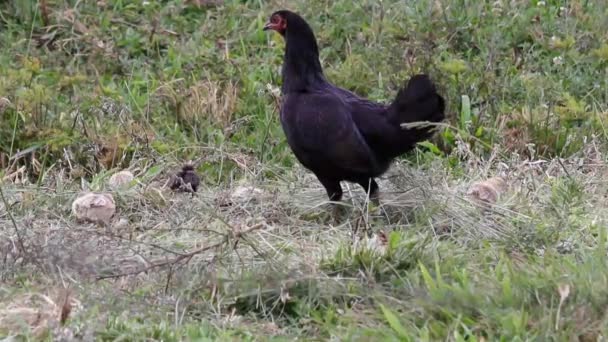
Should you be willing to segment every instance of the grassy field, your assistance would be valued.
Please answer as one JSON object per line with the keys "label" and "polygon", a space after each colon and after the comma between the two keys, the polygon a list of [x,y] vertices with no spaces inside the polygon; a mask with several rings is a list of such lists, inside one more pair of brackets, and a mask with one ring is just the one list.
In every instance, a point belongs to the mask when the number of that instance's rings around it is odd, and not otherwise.
{"label": "grassy field", "polygon": [[[566,341],[604,341],[608,333],[608,129],[608,2],[600,0],[540,1],[509,0],[487,1],[447,0],[380,1],[98,0],[10,0],[0,3],[0,336],[23,340],[194,341],[211,340]],[[401,84],[414,73],[429,72],[448,102],[448,118],[435,137],[399,160],[380,181],[382,207],[369,207],[360,187],[344,184],[346,216],[334,221],[322,186],[292,157],[277,118],[283,42],[279,35],[261,31],[269,14],[282,7],[300,12],[316,31],[326,75],[332,82],[378,101],[390,101]],[[71,213],[71,202],[84,191],[111,192],[118,212],[107,226],[78,222]],[[197,195],[173,192],[166,187],[166,180],[191,159],[203,182]],[[493,204],[480,203],[470,189],[491,177],[503,177],[506,184]],[[128,187],[113,191],[107,184],[111,175],[126,168],[137,177]]]}

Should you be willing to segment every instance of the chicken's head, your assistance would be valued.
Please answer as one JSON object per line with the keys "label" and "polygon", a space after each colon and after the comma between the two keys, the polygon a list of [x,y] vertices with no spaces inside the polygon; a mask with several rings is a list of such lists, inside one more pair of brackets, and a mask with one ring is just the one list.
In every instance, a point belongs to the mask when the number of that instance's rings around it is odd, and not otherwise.
{"label": "chicken's head", "polygon": [[270,17],[269,21],[265,24],[263,29],[264,31],[269,30],[273,30],[284,36],[286,32],[287,28],[287,17],[290,12],[288,11],[283,10],[274,12]]}

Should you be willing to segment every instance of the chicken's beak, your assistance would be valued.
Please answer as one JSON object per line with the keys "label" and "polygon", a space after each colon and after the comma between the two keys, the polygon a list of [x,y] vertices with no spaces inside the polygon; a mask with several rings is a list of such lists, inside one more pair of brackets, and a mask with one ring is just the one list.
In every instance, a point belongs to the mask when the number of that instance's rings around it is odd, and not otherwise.
{"label": "chicken's beak", "polygon": [[275,28],[274,27],[273,23],[269,22],[268,22],[264,25],[263,30],[264,31],[270,30]]}

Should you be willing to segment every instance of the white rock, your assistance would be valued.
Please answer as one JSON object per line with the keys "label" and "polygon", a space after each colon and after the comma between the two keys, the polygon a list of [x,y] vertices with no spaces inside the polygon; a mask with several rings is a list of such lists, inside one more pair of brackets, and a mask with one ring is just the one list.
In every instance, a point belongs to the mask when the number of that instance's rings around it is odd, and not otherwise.
{"label": "white rock", "polygon": [[471,186],[467,194],[475,200],[482,203],[492,204],[496,203],[499,198],[507,189],[507,184],[503,177],[494,177],[486,180],[475,183]]}
{"label": "white rock", "polygon": [[80,222],[81,221],[100,223],[108,223],[116,211],[116,208],[114,200],[111,194],[101,193],[100,194],[94,193],[87,193],[77,198],[72,204],[72,212]]}
{"label": "white rock", "polygon": [[111,176],[108,182],[108,185],[113,189],[117,189],[122,187],[128,184],[134,179],[134,175],[129,171],[128,170],[124,170],[116,173]]}
{"label": "white rock", "polygon": [[119,220],[114,223],[113,228],[123,230],[129,227],[129,220],[125,218],[120,218]]}
{"label": "white rock", "polygon": [[253,200],[257,200],[264,193],[261,189],[250,186],[238,186],[230,195],[231,199],[236,202],[247,202]]}

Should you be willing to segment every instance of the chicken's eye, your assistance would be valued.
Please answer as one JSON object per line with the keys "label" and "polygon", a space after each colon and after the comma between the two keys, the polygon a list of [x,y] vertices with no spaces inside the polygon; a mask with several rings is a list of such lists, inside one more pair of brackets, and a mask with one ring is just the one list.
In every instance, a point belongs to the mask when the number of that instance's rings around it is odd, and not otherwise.
{"label": "chicken's eye", "polygon": [[273,14],[269,19],[265,26],[264,25],[264,30],[273,30],[278,32],[283,35],[284,35],[286,31],[287,25],[286,19],[280,14]]}
{"label": "chicken's eye", "polygon": [[279,15],[275,15],[274,17],[273,15],[271,22],[275,25],[276,25],[278,29],[285,29],[286,27],[286,23],[284,19],[280,16]]}

